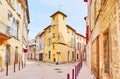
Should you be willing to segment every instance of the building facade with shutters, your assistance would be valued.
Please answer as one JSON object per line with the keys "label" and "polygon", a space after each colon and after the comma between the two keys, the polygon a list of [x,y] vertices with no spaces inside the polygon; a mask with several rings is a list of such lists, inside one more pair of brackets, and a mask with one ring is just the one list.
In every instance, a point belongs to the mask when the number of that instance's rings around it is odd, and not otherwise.
{"label": "building facade with shutters", "polygon": [[[55,12],[53,15],[49,16],[53,19],[51,19],[51,25],[47,26],[44,30],[43,32],[39,33],[36,37],[36,46],[37,58],[38,60],[47,62],[59,64],[60,63],[65,63],[72,62],[76,61],[76,33],[78,37],[79,36],[81,35],[77,33],[76,32],[71,26],[70,26],[66,24],[66,18],[67,16],[63,13],[60,11]],[[85,38],[81,36],[81,38],[79,38],[85,40]]]}
{"label": "building facade with shutters", "polygon": [[90,44],[91,51],[91,69],[96,79],[119,79],[120,77],[120,0],[89,0],[88,3],[88,21],[89,21],[88,25],[90,26],[90,30],[91,34],[90,39],[88,43],[88,45],[90,41],[91,45]]}
{"label": "building facade with shutters", "polygon": [[76,51],[76,61],[79,61],[86,60],[86,49],[85,51],[86,43],[86,38],[82,35],[78,33],[76,33],[76,46],[75,51],[76,49],[75,53]]}
{"label": "building facade with shutters", "polygon": [[1,48],[0,53],[0,70],[3,70],[5,66],[6,62],[7,63],[10,65],[14,63],[15,62],[17,63],[23,61],[23,48],[26,48],[27,44],[28,30],[28,25],[30,21],[29,16],[28,4],[27,0],[1,0],[0,3],[0,50]]}
{"label": "building facade with shutters", "polygon": [[40,33],[42,32],[38,33],[35,39],[36,39],[36,59],[39,61],[44,61],[45,49],[45,33],[44,32]]}
{"label": "building facade with shutters", "polygon": [[51,16],[52,20],[51,21],[52,24],[47,27],[43,30],[46,30],[44,31],[45,33],[45,50],[44,61],[58,63],[62,63],[71,62],[75,60],[75,48],[74,50],[75,46],[75,31],[71,26],[67,25],[66,24],[66,18],[67,16],[63,13],[59,11],[57,12],[52,15]]}

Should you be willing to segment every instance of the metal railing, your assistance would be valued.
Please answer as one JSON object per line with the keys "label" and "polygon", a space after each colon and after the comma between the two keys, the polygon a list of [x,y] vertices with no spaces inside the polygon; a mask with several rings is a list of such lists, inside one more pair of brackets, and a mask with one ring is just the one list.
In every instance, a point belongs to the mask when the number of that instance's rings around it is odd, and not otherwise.
{"label": "metal railing", "polygon": [[0,21],[0,33],[2,33],[2,34],[7,36],[11,35],[11,30],[10,26],[9,26],[5,24]]}

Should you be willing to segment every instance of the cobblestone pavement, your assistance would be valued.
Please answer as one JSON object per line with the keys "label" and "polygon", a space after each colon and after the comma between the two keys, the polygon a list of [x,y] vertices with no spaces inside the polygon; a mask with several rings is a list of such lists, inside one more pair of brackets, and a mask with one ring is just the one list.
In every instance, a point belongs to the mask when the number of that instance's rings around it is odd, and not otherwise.
{"label": "cobblestone pavement", "polygon": [[[29,61],[27,64],[27,66],[19,71],[17,68],[15,73],[14,74],[12,67],[10,71],[9,70],[9,74],[10,75],[6,76],[5,72],[6,71],[0,72],[0,79],[67,79],[67,73],[69,73],[70,75],[70,79],[72,79],[71,75],[72,75],[72,70],[78,62],[74,63],[70,63],[57,65],[48,63],[41,62]],[[79,75],[78,75],[77,79],[93,79],[91,78],[85,78],[83,76]],[[86,70],[84,67],[83,68],[82,72],[79,73],[81,73],[85,70]],[[85,77],[86,76],[85,73],[83,73]],[[90,75],[90,74],[86,74],[88,75]],[[83,78],[79,78],[82,77],[83,77]],[[87,76],[89,77],[91,76]]]}

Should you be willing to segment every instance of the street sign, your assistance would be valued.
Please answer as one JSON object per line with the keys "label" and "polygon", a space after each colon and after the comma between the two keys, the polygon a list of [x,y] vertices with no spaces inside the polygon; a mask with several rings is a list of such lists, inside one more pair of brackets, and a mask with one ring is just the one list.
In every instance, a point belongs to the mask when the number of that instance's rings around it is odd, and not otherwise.
{"label": "street sign", "polygon": [[27,53],[28,50],[26,49],[24,49],[24,53]]}

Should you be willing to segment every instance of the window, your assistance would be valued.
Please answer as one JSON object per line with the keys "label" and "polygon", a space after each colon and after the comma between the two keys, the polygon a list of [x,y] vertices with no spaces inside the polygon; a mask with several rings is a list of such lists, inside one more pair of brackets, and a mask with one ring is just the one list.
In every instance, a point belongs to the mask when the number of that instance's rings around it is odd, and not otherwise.
{"label": "window", "polygon": [[40,43],[40,50],[44,49],[44,44]]}
{"label": "window", "polygon": [[18,38],[18,33],[19,21],[14,18],[13,17],[13,22],[12,31],[12,35]]}
{"label": "window", "polygon": [[110,40],[109,35],[109,33],[108,32],[104,34],[104,63],[105,71],[103,72],[108,73],[110,72],[110,43],[109,38]]}
{"label": "window", "polygon": [[53,45],[53,49],[55,49],[55,45]]}
{"label": "window", "polygon": [[51,51],[49,51],[48,54],[48,59],[51,59]]}
{"label": "window", "polygon": [[81,43],[76,44],[78,45],[78,50],[82,49],[81,48]]}
{"label": "window", "polygon": [[17,4],[16,0],[14,0],[14,9],[17,10]]}
{"label": "window", "polygon": [[53,33],[53,38],[55,38],[55,33]]}
{"label": "window", "polygon": [[18,14],[21,14],[21,4],[22,3],[18,2],[17,9]]}
{"label": "window", "polygon": [[52,42],[50,38],[48,40],[48,46],[50,46]]}
{"label": "window", "polygon": [[42,48],[42,44],[40,42],[40,51]]}
{"label": "window", "polygon": [[8,22],[10,22],[10,19],[12,15],[10,11],[8,9]]}
{"label": "window", "polygon": [[74,38],[71,38],[71,46],[74,47],[75,46],[74,42]]}

